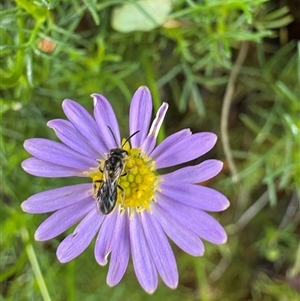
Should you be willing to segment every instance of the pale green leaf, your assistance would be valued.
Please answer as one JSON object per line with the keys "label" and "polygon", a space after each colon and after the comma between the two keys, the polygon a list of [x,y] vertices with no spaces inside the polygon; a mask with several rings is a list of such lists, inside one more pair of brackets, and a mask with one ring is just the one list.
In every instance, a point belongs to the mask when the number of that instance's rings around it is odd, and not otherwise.
{"label": "pale green leaf", "polygon": [[117,7],[113,10],[111,26],[117,31],[121,32],[144,31],[150,31],[157,27],[162,25],[167,19],[172,9],[172,0],[141,0],[130,3],[127,3],[119,7]]}

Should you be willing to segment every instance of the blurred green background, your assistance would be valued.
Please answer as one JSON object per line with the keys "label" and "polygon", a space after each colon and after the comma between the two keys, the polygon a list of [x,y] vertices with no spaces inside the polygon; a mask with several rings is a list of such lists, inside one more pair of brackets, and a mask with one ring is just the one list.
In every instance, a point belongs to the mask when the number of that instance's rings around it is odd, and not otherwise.
{"label": "blurred green background", "polygon": [[[5,0],[0,2],[1,70],[1,247],[1,300],[88,300],[284,300],[299,300],[300,280],[299,213],[300,161],[299,122],[300,81],[300,2],[296,0],[147,0],[143,1],[51,0]],[[205,158],[218,158],[225,162],[223,172],[207,184],[225,194],[232,203],[228,210],[214,216],[225,226],[229,237],[227,244],[218,246],[207,243],[204,257],[193,258],[172,244],[177,259],[180,278],[178,289],[172,291],[161,282],[153,296],[147,295],[138,284],[131,263],[122,281],[115,288],[109,288],[105,282],[107,267],[99,267],[94,258],[92,245],[80,256],[68,264],[60,264],[55,255],[56,247],[66,234],[47,242],[37,242],[33,240],[34,231],[47,216],[25,214],[20,207],[21,202],[34,193],[80,181],[76,179],[46,179],[30,176],[21,169],[20,164],[28,156],[22,145],[25,139],[33,137],[57,138],[45,125],[49,119],[64,118],[61,105],[63,99],[70,98],[78,101],[91,112],[92,101],[89,95],[95,92],[105,95],[111,102],[116,112],[124,137],[128,136],[128,109],[131,96],[140,85],[148,85],[153,96],[155,109],[165,100],[171,105],[160,137],[188,127],[194,131],[213,131],[220,137],[217,146]]]}

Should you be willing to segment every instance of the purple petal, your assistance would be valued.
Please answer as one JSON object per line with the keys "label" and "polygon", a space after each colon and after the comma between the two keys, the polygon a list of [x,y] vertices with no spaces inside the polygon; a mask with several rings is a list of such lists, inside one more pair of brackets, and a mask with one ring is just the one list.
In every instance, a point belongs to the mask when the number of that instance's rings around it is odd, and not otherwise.
{"label": "purple petal", "polygon": [[109,151],[105,145],[105,141],[102,138],[102,134],[98,127],[96,122],[88,112],[80,105],[76,102],[72,100],[66,99],[62,104],[64,112],[68,118],[79,132],[83,135],[98,152],[103,155]]}
{"label": "purple petal", "polygon": [[199,209],[185,205],[181,203],[174,201],[167,197],[157,192],[158,196],[157,199],[160,206],[178,221],[186,227],[204,239],[215,244],[224,244],[227,240],[227,236],[225,231],[223,227],[213,218],[205,212]]}
{"label": "purple petal", "polygon": [[192,135],[191,131],[188,129],[184,129],[169,136],[164,140],[155,148],[151,154],[151,157],[155,159],[165,153],[171,147],[182,141],[183,139]]}
{"label": "purple petal", "polygon": [[139,131],[139,133],[135,135],[131,138],[131,144],[132,148],[136,148],[140,147],[146,136],[148,132],[149,127],[152,113],[152,100],[150,92],[148,88],[142,85],[135,93],[132,98],[130,108],[129,120],[130,136],[137,131]]}
{"label": "purple petal", "polygon": [[[118,123],[114,112],[110,104],[107,99],[103,96],[99,94],[92,94],[94,102],[94,116],[104,140],[109,150],[110,149],[115,148],[120,146],[120,133]],[[109,127],[112,131],[112,134],[109,129]]]}
{"label": "purple petal", "polygon": [[28,158],[22,162],[22,167],[26,172],[35,176],[44,177],[54,178],[55,177],[69,177],[74,176],[83,177],[87,177],[87,175],[80,170],[51,163],[35,158]]}
{"label": "purple petal", "polygon": [[213,189],[206,187],[188,183],[184,183],[167,181],[164,181],[159,184],[161,193],[171,199],[184,204],[190,206],[203,210],[217,212],[225,210],[229,205],[229,201],[224,195],[217,191]]}
{"label": "purple petal", "polygon": [[172,145],[169,144],[169,146],[165,152],[160,155],[161,156],[156,157],[152,154],[156,162],[157,169],[168,167],[176,165],[190,161],[199,157],[211,150],[217,141],[217,136],[213,133],[204,132],[200,133],[197,133],[183,139],[176,144]]}
{"label": "purple petal", "polygon": [[157,204],[154,204],[151,208],[153,214],[171,240],[187,253],[194,256],[202,256],[204,253],[204,244],[196,234],[188,229],[170,215]]}
{"label": "purple petal", "polygon": [[129,227],[128,222],[129,222],[127,214],[122,214],[117,217],[120,221],[119,226],[120,229],[118,238],[114,247],[112,250],[107,278],[107,283],[109,286],[113,286],[117,284],[122,278],[127,268],[129,260],[130,252],[130,244]]}
{"label": "purple petal", "polygon": [[93,199],[90,197],[79,202],[59,210],[54,213],[43,222],[38,228],[35,233],[35,239],[39,241],[43,241],[51,239],[59,235],[68,229],[85,216],[94,208],[95,204]]}
{"label": "purple petal", "polygon": [[148,155],[154,148],[156,143],[156,139],[163,121],[168,108],[168,104],[167,103],[163,103],[159,109],[154,120],[152,124],[148,135],[143,142],[142,145],[141,149]]}
{"label": "purple petal", "polygon": [[107,215],[101,226],[96,242],[94,252],[95,250],[95,257],[97,261],[100,265],[106,265],[107,263],[107,258],[113,247],[113,237],[119,234],[115,232],[116,229],[120,229],[116,226],[117,217],[119,213],[119,211],[118,210],[114,210],[111,214]]}
{"label": "purple petal", "polygon": [[24,147],[30,154],[39,159],[55,164],[82,170],[89,170],[89,168],[98,166],[98,162],[83,155],[73,150],[65,145],[61,143],[41,138],[32,138],[34,139],[29,139],[24,142]]}
{"label": "purple petal", "polygon": [[92,159],[102,158],[103,154],[101,155],[92,147],[87,139],[78,132],[78,130],[74,127],[72,123],[66,120],[60,119],[56,119],[54,120],[50,120],[46,125],[54,130],[56,135],[61,141],[72,149]]}
{"label": "purple petal", "polygon": [[42,192],[36,194],[30,197],[25,201],[21,205],[23,211],[31,213],[44,213],[54,211],[71,205],[84,199],[92,194],[92,184],[89,183],[85,184],[81,184],[63,187]]}
{"label": "purple petal", "polygon": [[162,176],[165,181],[172,182],[174,181],[192,183],[198,183],[206,181],[214,177],[215,176],[222,170],[223,164],[222,162],[217,160],[211,159],[212,160],[207,160],[199,164],[194,166],[190,166],[182,168],[170,173],[166,174]]}
{"label": "purple petal", "polygon": [[158,282],[158,278],[157,271],[155,266],[143,231],[140,214],[136,213],[132,217],[129,224],[130,226],[130,236],[131,248],[133,264],[138,281],[145,291],[151,294],[156,290]]}
{"label": "purple petal", "polygon": [[168,287],[175,289],[178,284],[178,274],[176,262],[173,252],[165,234],[155,218],[145,210],[141,215],[142,222],[144,231],[153,260],[161,277]]}
{"label": "purple petal", "polygon": [[93,239],[97,233],[105,216],[104,215],[100,215],[96,209],[94,209],[85,217],[75,229],[73,233],[68,236],[62,241],[58,247],[57,252],[57,258],[63,263],[67,262],[73,259],[82,253],[86,249]]}

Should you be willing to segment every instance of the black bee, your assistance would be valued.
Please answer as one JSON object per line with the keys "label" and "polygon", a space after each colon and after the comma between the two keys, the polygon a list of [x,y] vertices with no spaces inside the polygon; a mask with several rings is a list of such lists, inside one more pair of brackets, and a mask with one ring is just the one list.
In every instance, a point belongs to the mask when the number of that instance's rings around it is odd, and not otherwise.
{"label": "black bee", "polygon": [[[104,170],[103,172],[107,178],[110,178],[112,182],[113,181],[117,180],[122,174],[125,166],[125,161],[128,155],[128,152],[122,148],[116,148],[110,150],[107,160],[104,163]],[[127,141],[126,139],[125,144]],[[122,146],[123,147],[124,143]]]}
{"label": "black bee", "polygon": [[[128,156],[128,152],[122,148],[128,141],[132,137],[140,131],[138,131],[129,136],[120,148],[115,148],[110,150],[108,154],[107,158],[104,162],[103,170],[99,169],[103,174],[103,180],[98,180],[94,182],[95,195],[98,210],[103,214],[107,215],[107,214],[111,213],[115,206],[117,201],[117,188],[123,191],[122,187],[118,185],[118,181],[121,176],[125,176],[127,173],[123,174],[126,159]],[[100,186],[97,188],[96,182],[100,183]]]}

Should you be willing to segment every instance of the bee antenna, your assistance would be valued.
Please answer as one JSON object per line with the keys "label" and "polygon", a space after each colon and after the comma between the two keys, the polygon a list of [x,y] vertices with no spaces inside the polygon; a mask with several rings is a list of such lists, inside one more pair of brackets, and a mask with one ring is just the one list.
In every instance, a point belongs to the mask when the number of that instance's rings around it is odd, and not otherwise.
{"label": "bee antenna", "polygon": [[[133,133],[133,134],[128,137],[122,145],[122,147],[135,135],[139,132],[140,132],[139,130]],[[118,146],[118,144],[116,140],[115,136],[110,126],[108,126],[108,128],[110,131],[112,135],[117,146]]]}
{"label": "bee antenna", "polygon": [[116,140],[116,138],[110,126],[108,126],[108,128],[110,131],[113,137],[116,144],[117,147],[118,145],[118,144]]}
{"label": "bee antenna", "polygon": [[135,132],[128,137],[122,145],[122,147],[135,135],[140,132],[139,130]]}

